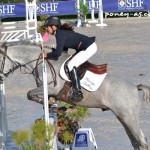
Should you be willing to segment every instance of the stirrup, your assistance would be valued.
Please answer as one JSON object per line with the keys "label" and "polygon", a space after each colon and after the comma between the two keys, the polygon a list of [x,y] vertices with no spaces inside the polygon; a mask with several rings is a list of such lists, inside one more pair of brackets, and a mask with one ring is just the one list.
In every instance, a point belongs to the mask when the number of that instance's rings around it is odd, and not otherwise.
{"label": "stirrup", "polygon": [[83,99],[83,95],[81,91],[75,91],[73,92],[72,92],[68,98],[69,101],[75,102],[79,102]]}

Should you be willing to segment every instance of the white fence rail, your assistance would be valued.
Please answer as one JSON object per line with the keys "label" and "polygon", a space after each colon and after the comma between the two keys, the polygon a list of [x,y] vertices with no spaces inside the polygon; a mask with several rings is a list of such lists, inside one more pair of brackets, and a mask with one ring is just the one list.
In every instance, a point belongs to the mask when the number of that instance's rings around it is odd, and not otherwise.
{"label": "white fence rail", "polygon": [[27,34],[27,38],[31,38],[34,33],[33,34],[33,30],[35,33],[35,31],[37,28],[37,11],[36,0],[31,1],[33,2],[28,2],[28,0],[25,0],[26,6],[26,24]]}
{"label": "white fence rail", "polygon": [[25,0],[26,6],[26,19],[25,21],[11,22],[2,23],[0,29],[0,40],[3,41],[11,42],[18,41],[22,39],[24,39],[31,38],[35,33],[37,29],[37,14],[36,12],[37,8],[36,4],[36,0],[31,1],[33,2],[28,2],[28,0]]}
{"label": "white fence rail", "polygon": [[6,107],[5,94],[5,90],[4,83],[0,84],[0,150],[4,150],[6,149],[6,145],[4,144],[6,144],[7,132],[8,127],[7,124],[7,118]]}
{"label": "white fence rail", "polygon": [[18,22],[6,22],[1,24],[1,32],[2,30],[1,35],[1,41],[5,41],[9,42],[18,41],[21,39],[27,38],[27,30],[25,28],[25,21],[20,21]]}

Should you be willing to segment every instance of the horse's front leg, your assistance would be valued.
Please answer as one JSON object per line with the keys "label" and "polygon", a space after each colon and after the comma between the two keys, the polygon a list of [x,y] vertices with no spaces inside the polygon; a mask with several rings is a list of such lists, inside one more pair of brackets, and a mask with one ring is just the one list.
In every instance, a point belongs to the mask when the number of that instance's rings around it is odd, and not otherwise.
{"label": "horse's front leg", "polygon": [[38,87],[32,90],[28,91],[27,96],[28,99],[32,101],[34,101],[38,103],[43,104],[44,103],[43,96],[43,87],[41,86],[39,87]]}

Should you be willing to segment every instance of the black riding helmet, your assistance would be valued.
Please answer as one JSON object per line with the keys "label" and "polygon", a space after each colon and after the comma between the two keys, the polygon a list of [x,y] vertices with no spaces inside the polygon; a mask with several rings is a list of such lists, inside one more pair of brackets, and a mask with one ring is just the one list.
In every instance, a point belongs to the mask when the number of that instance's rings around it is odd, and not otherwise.
{"label": "black riding helmet", "polygon": [[61,22],[59,18],[54,16],[51,16],[47,18],[44,23],[44,27],[50,26],[54,25],[59,27],[61,24]]}

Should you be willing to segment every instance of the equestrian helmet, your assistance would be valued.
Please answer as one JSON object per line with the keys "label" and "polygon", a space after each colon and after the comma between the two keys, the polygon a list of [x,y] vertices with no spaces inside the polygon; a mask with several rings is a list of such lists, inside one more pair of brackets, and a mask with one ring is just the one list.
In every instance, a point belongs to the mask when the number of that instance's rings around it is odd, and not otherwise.
{"label": "equestrian helmet", "polygon": [[45,27],[55,25],[56,26],[60,26],[61,24],[61,22],[59,18],[54,16],[51,16],[49,17],[45,20],[44,25]]}

